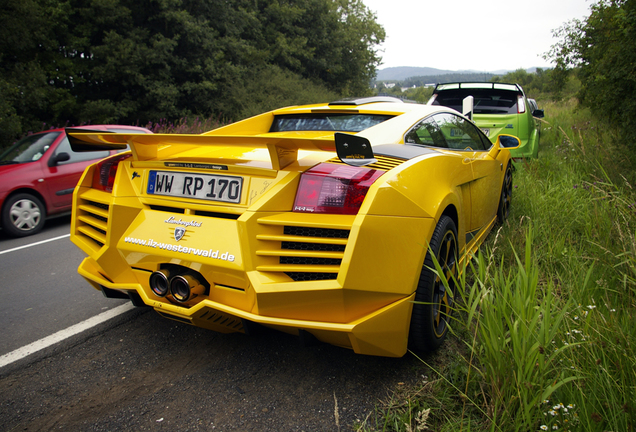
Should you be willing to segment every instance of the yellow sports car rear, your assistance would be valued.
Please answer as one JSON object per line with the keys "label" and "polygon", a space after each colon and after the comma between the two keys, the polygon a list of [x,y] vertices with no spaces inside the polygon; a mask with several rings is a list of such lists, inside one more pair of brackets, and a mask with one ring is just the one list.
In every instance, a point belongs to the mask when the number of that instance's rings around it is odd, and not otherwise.
{"label": "yellow sports car rear", "polygon": [[78,272],[107,297],[129,299],[137,306],[151,307],[167,318],[221,332],[250,332],[261,325],[298,335],[304,341],[318,340],[370,355],[402,357],[408,348],[435,350],[444,340],[453,303],[453,288],[435,273],[431,251],[449,278],[481,243],[498,218],[506,218],[513,188],[509,149],[519,145],[517,138],[502,136],[494,145],[465,117],[445,107],[409,104],[390,98],[368,98],[276,110],[199,135],[146,135],[95,133],[67,130],[74,150],[131,149],[89,167],[75,189],[71,240],[87,254]]}

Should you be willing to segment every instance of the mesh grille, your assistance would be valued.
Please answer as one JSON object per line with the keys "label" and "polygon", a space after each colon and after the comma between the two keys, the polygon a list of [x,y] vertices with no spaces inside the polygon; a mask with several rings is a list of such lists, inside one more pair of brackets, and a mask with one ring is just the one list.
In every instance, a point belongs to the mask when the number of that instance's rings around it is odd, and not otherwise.
{"label": "mesh grille", "polygon": [[285,274],[295,281],[305,281],[328,280],[332,280],[337,278],[337,273],[322,273],[300,272],[286,272]]}
{"label": "mesh grille", "polygon": [[288,226],[284,226],[284,235],[303,236],[309,237],[332,238],[341,238],[345,239],[348,238],[349,232],[348,230],[333,229],[325,228],[308,227]]}
{"label": "mesh grille", "polygon": [[326,258],[302,257],[293,257],[284,256],[280,257],[280,264],[297,264],[320,265],[340,265],[342,260],[338,259]]}
{"label": "mesh grille", "polygon": [[294,250],[317,251],[322,251],[327,252],[331,251],[338,252],[344,252],[345,248],[345,245],[331,244],[314,243],[294,242],[282,242],[281,249],[286,250]]}

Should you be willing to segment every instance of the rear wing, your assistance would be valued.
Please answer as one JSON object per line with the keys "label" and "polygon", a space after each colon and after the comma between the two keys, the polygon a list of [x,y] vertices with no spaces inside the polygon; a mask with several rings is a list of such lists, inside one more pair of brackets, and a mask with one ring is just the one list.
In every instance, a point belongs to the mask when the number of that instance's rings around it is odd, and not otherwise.
{"label": "rear wing", "polygon": [[266,148],[269,153],[273,169],[279,170],[297,160],[299,150],[336,152],[334,137],[308,138],[288,137],[259,135],[253,136],[221,135],[165,134],[137,134],[115,133],[67,128],[66,132],[73,151],[83,152],[101,150],[124,150],[130,147],[134,158],[140,161],[157,159],[159,148],[171,147],[170,154],[175,154],[194,146],[219,146],[223,147],[234,146],[258,148]]}

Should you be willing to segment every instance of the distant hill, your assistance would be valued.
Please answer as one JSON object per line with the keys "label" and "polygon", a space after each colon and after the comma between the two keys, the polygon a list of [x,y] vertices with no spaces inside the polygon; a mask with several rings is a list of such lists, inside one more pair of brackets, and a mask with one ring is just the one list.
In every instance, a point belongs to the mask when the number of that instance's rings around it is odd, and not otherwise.
{"label": "distant hill", "polygon": [[411,77],[418,76],[441,75],[454,72],[454,71],[435,69],[437,68],[421,67],[408,67],[392,67],[379,70],[378,71],[376,80],[380,81],[393,80],[403,80]]}
{"label": "distant hill", "polygon": [[[503,75],[511,71],[509,70],[500,70],[484,72],[480,71],[468,70],[458,71],[444,70],[426,67],[414,67],[405,66],[401,67],[392,67],[378,70],[376,80],[379,81],[403,81],[413,77],[426,77],[433,76],[437,77],[447,75],[469,74],[475,76],[483,75],[484,76]],[[536,71],[536,67],[526,69],[527,73],[532,73]]]}
{"label": "distant hill", "polygon": [[490,82],[495,75],[495,74],[483,72],[454,72],[441,75],[414,76],[400,81],[396,81],[396,85],[403,87],[420,87],[433,84],[456,82]]}

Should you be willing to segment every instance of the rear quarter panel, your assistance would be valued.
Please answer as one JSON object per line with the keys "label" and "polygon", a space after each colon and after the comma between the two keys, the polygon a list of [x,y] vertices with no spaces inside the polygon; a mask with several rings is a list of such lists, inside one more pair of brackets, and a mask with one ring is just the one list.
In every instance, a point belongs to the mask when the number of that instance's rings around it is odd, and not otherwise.
{"label": "rear quarter panel", "polygon": [[460,156],[436,154],[415,158],[388,172],[371,188],[355,222],[351,234],[355,239],[355,249],[348,249],[343,260],[347,264],[346,279],[340,282],[349,289],[369,290],[390,292],[408,295],[415,290],[426,251],[437,221],[447,207],[454,206],[459,215],[458,228],[460,243],[465,237],[464,207],[467,203],[464,191],[472,178],[470,167],[464,165]]}

